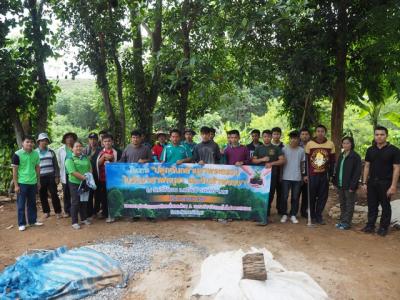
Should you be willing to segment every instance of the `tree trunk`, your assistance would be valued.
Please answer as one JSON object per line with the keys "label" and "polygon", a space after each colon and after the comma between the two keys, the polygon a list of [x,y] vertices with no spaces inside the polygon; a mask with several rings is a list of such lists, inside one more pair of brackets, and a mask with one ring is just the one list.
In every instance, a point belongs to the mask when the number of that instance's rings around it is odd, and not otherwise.
{"label": "tree trunk", "polygon": [[162,0],[157,0],[155,6],[155,14],[154,18],[155,26],[154,30],[151,35],[152,39],[152,54],[153,66],[151,82],[149,87],[146,86],[145,77],[142,58],[143,58],[143,48],[141,30],[141,24],[137,22],[136,14],[137,15],[136,8],[131,8],[130,12],[131,16],[133,39],[133,46],[134,50],[133,54],[134,74],[134,81],[136,97],[135,109],[136,111],[135,117],[137,126],[143,133],[147,141],[151,141],[153,120],[152,119],[153,112],[158,98],[161,73],[158,61],[159,52],[161,48],[162,40],[161,34],[162,28]]}
{"label": "tree trunk", "polygon": [[109,127],[113,135],[116,136],[116,129],[117,125],[115,116],[110,97],[109,86],[107,75],[107,70],[105,50],[105,46],[104,35],[103,33],[99,33],[99,56],[97,70],[97,79],[96,77],[97,84],[101,91],[103,100],[105,107],[107,118],[109,123]]}
{"label": "tree trunk", "polygon": [[17,111],[15,106],[10,106],[9,109],[10,118],[12,122],[15,134],[18,147],[21,148],[22,146],[23,136],[24,138],[25,133],[21,122]]}
{"label": "tree trunk", "polygon": [[[190,64],[191,53],[190,42],[190,32],[193,20],[189,18],[190,6],[190,0],[185,0],[182,4],[182,18],[181,27],[183,39],[182,41],[183,53],[186,63]],[[182,83],[180,87],[180,94],[178,110],[178,128],[182,133],[185,128],[187,120],[188,100],[190,90],[191,86],[190,74],[184,74],[184,78],[182,79]]]}
{"label": "tree trunk", "polygon": [[[123,96],[123,80],[122,69],[121,64],[118,57],[118,48],[117,44],[113,35],[109,38],[111,39],[111,47],[112,45],[111,53],[114,64],[116,69],[117,85],[117,95],[119,110],[119,122],[120,127],[119,134],[120,136],[118,142],[121,146],[125,147],[125,133],[126,127],[125,108]],[[110,23],[114,22],[112,12],[112,5],[109,1],[109,13]]]}
{"label": "tree trunk", "polygon": [[347,0],[340,0],[338,10],[337,35],[336,64],[336,69],[337,75],[334,90],[334,95],[332,104],[331,123],[331,131],[332,139],[335,145],[337,154],[339,153],[341,145],[341,140],[343,132],[344,114],[346,99],[346,67],[347,45],[347,11],[346,13],[347,5]]}
{"label": "tree trunk", "polygon": [[49,98],[51,93],[47,78],[46,77],[44,65],[45,57],[43,53],[44,48],[41,42],[45,40],[45,36],[43,33],[41,28],[42,16],[44,1],[42,0],[38,5],[36,0],[32,0],[25,2],[28,6],[32,24],[31,32],[32,36],[31,40],[32,40],[38,83],[38,87],[35,93],[35,97],[37,100],[37,107],[38,111],[37,118],[37,128],[36,128],[38,132],[44,132],[47,130],[48,122],[48,107],[50,104]]}

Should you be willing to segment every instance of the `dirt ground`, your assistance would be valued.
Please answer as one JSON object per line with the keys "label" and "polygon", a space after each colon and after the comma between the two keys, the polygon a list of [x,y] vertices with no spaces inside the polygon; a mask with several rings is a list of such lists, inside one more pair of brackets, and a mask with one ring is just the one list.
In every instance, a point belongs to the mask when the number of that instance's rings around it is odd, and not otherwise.
{"label": "dirt ground", "polygon": [[[332,299],[400,299],[400,261],[399,257],[400,241],[400,231],[393,231],[385,238],[360,232],[361,227],[356,227],[349,231],[339,231],[334,228],[335,221],[327,217],[328,225],[310,228],[306,226],[306,220],[301,219],[299,224],[280,224],[278,215],[271,216],[273,223],[265,227],[258,227],[252,222],[237,221],[224,224],[209,220],[169,220],[153,223],[144,221],[132,222],[124,220],[107,225],[103,220],[95,220],[93,224],[78,231],[71,229],[69,218],[58,220],[53,216],[45,220],[45,225],[40,228],[29,228],[24,232],[17,232],[15,202],[2,202],[0,206],[0,270],[14,262],[16,257],[31,249],[53,248],[64,245],[71,247],[89,244],[99,239],[111,239],[130,234],[157,236],[163,239],[189,242],[205,251],[195,251],[190,248],[172,253],[158,253],[154,255],[151,269],[136,276],[127,289],[124,299],[189,299],[191,291],[199,280],[201,261],[209,254],[230,250],[245,249],[252,247],[264,247],[273,253],[276,259],[289,270],[306,272],[321,285]],[[328,207],[335,203],[336,199],[331,195]],[[15,225],[10,229],[6,229],[11,225]]]}

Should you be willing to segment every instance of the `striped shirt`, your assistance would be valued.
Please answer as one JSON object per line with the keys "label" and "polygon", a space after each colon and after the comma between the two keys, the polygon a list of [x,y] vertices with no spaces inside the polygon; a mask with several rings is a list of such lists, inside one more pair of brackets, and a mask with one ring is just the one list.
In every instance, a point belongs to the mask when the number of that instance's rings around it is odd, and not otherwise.
{"label": "striped shirt", "polygon": [[49,149],[47,149],[43,151],[38,148],[38,149],[35,150],[39,153],[40,163],[40,176],[46,176],[53,175],[55,174],[54,157],[55,155],[53,151]]}

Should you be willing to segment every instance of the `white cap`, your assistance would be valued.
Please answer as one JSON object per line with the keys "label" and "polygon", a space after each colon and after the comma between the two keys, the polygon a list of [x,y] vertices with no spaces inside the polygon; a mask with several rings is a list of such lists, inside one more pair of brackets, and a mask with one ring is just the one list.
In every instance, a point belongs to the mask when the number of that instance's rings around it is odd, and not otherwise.
{"label": "white cap", "polygon": [[38,142],[42,140],[47,139],[49,142],[50,144],[50,140],[47,134],[48,133],[41,133],[38,135],[37,142]]}

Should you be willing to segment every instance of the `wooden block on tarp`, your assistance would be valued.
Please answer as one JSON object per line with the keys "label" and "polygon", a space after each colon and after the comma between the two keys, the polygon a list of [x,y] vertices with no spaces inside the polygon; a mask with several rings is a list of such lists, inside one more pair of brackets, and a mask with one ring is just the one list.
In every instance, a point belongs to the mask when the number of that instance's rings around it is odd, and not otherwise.
{"label": "wooden block on tarp", "polygon": [[247,254],[242,257],[243,271],[243,279],[248,279],[264,281],[267,280],[267,275],[263,253],[250,253],[252,254]]}

